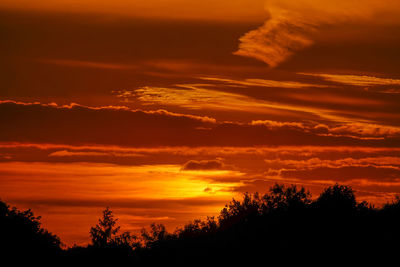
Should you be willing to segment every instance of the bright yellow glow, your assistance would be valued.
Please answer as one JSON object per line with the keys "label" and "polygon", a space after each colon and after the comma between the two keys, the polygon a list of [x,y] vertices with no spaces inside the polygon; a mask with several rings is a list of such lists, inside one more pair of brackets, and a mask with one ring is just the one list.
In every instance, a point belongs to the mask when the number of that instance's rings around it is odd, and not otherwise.
{"label": "bright yellow glow", "polygon": [[[230,197],[229,187],[238,185],[238,183],[228,184],[211,182],[210,177],[240,177],[240,173],[225,170],[213,171],[181,171],[181,166],[177,165],[122,166],[110,164],[86,163],[33,163],[11,162],[9,163],[0,163],[0,167],[3,173],[8,173],[8,175],[1,175],[1,184],[0,195],[9,198],[18,198],[23,194],[27,199],[42,198],[65,198],[92,199],[135,199],[139,198],[152,199],[168,199],[204,197],[210,196],[217,197]],[[213,191],[204,191],[210,187]]]}

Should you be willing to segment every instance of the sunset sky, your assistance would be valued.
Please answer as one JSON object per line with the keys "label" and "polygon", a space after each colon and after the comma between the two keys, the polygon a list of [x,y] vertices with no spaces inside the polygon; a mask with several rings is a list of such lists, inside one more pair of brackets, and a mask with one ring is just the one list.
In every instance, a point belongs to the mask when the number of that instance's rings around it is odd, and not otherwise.
{"label": "sunset sky", "polygon": [[275,182],[304,186],[317,196],[323,189],[336,182],[353,186],[359,200],[366,200],[378,205],[391,201],[400,190],[400,1],[395,0],[128,0],[1,0],[0,5],[0,78],[0,199],[21,209],[32,208],[36,215],[41,215],[44,226],[59,236],[66,245],[89,243],[89,228],[94,225],[106,206],[110,206],[124,230],[135,232],[153,222],[165,224],[170,231],[194,219],[217,214],[227,201],[246,192],[266,192]]}

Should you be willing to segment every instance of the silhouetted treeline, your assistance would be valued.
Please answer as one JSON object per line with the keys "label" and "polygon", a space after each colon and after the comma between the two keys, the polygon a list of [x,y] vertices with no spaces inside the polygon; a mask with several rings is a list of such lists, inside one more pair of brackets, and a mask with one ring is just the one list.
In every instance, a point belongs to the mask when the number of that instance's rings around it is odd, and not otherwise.
{"label": "silhouetted treeline", "polygon": [[[242,200],[233,200],[224,207],[216,218],[210,217],[204,220],[196,220],[169,234],[163,225],[153,223],[148,230],[143,229],[138,237],[127,232],[121,232],[110,208],[105,209],[97,225],[90,229],[91,244],[85,247],[75,247],[64,250],[59,255],[60,243],[58,238],[41,229],[38,221],[30,211],[22,212],[12,209],[2,203],[1,214],[2,238],[2,246],[10,241],[11,249],[29,251],[36,251],[40,245],[41,254],[58,255],[64,264],[77,265],[133,264],[146,265],[162,264],[191,265],[216,263],[235,265],[240,262],[255,263],[281,263],[305,263],[316,264],[321,257],[328,261],[319,263],[323,265],[336,261],[352,259],[361,262],[379,258],[384,259],[397,255],[400,247],[400,197],[380,208],[376,208],[365,202],[357,202],[352,187],[337,185],[329,187],[314,200],[306,189],[293,186],[287,187],[277,184],[266,194],[245,194]],[[3,214],[10,213],[14,220]],[[13,231],[3,231],[8,228]]]}
{"label": "silhouetted treeline", "polygon": [[0,200],[0,250],[1,260],[3,264],[7,262],[8,266],[17,266],[20,264],[25,264],[36,265],[45,261],[51,261],[60,257],[62,253],[60,239],[41,227],[40,217],[35,217],[31,210],[20,211],[15,208],[11,208],[5,203]]}

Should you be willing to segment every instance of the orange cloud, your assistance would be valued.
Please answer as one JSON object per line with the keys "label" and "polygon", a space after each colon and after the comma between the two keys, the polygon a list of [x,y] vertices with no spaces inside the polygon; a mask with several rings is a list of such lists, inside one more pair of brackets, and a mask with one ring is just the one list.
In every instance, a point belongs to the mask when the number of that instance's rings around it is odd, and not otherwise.
{"label": "orange cloud", "polygon": [[[399,23],[397,13],[400,9],[399,1],[391,0],[383,2],[379,0],[366,0],[362,2],[355,0],[341,0],[333,2],[309,0],[267,0],[265,6],[271,17],[259,28],[249,32],[240,38],[240,42],[239,49],[233,54],[237,55],[255,58],[266,63],[271,67],[275,67],[286,60],[296,52],[313,44],[312,35],[321,25],[336,24],[346,22],[353,22],[384,23]],[[377,21],[375,16],[385,14],[384,18],[381,15]]]}
{"label": "orange cloud", "polygon": [[239,49],[233,54],[237,55],[254,58],[266,63],[271,67],[275,67],[291,56],[297,51],[313,44],[313,42],[307,38],[307,33],[313,29],[312,25],[310,25],[296,18],[292,18],[288,19],[280,17],[277,18],[271,17],[265,24],[256,30],[250,31],[239,39],[240,41]]}
{"label": "orange cloud", "polygon": [[341,124],[336,123],[330,126],[325,124],[308,122],[309,123],[295,122],[281,122],[266,120],[251,121],[251,125],[262,125],[270,129],[283,128],[295,129],[315,133],[316,135],[329,136],[347,136],[357,138],[369,138],[373,139],[375,138],[380,139],[388,137],[395,137],[400,136],[400,127],[367,123],[361,123],[353,122],[347,123],[345,122]]}
{"label": "orange cloud", "polygon": [[[364,92],[355,91],[345,94],[343,88],[338,92],[326,85],[317,84],[313,85],[301,82],[258,79],[238,79],[211,77],[197,77],[211,83],[200,83],[178,84],[164,87],[154,86],[144,86],[136,89],[113,91],[123,102],[132,103],[139,101],[144,105],[164,106],[188,109],[205,112],[212,114],[216,112],[225,114],[234,112],[239,113],[251,113],[295,120],[328,121],[339,124],[372,124],[379,125],[381,120],[394,120],[397,114],[391,113],[396,104],[389,99],[372,97]],[[290,90],[275,90],[267,93],[258,89],[263,87],[288,89]],[[301,88],[308,88],[309,90],[294,91],[289,89],[300,89]],[[319,90],[315,88],[328,88],[325,90]],[[385,110],[380,109],[385,104]]]}
{"label": "orange cloud", "polygon": [[[349,75],[331,74],[299,73],[305,75],[319,77],[323,78],[325,80],[334,82],[348,85],[364,87],[381,86],[400,86],[400,79],[379,78],[379,77],[355,75]],[[397,90],[393,91],[397,93]]]}
{"label": "orange cloud", "polygon": [[[105,107],[87,107],[76,104],[61,106],[54,104],[25,103],[21,104],[10,101],[3,101],[0,105],[0,112],[9,115],[0,118],[0,122],[8,127],[0,133],[0,141],[7,142],[57,143],[75,145],[83,145],[88,144],[130,146],[203,146],[207,145],[228,146],[273,145],[333,145],[396,146],[399,136],[397,127],[373,126],[369,124],[336,123],[332,126],[316,123],[292,123],[264,121],[257,121],[250,123],[217,122],[212,118],[173,113],[161,110],[151,111],[132,110],[126,107],[115,106]],[[245,105],[239,97],[238,102],[231,104],[244,109]],[[224,105],[223,99],[219,99],[217,104]],[[188,95],[184,95],[184,99],[170,101],[184,101]],[[153,98],[157,96],[147,95]],[[206,106],[207,101],[203,100]]]}
{"label": "orange cloud", "polygon": [[137,99],[147,104],[158,104],[183,107],[189,109],[204,109],[228,111],[236,111],[263,114],[270,114],[279,115],[288,114],[295,117],[299,116],[299,111],[303,118],[307,115],[316,119],[322,119],[334,121],[351,121],[356,119],[335,115],[335,111],[330,109],[314,107],[307,105],[290,104],[273,102],[273,101],[262,100],[241,94],[222,91],[208,88],[214,86],[210,84],[179,84],[174,87],[159,87],[147,86],[132,90],[116,91],[117,96],[125,101],[129,101],[129,99]]}
{"label": "orange cloud", "polygon": [[[154,221],[161,221],[172,230],[190,220],[204,216],[216,214],[230,198],[242,192],[266,191],[274,182],[304,185],[318,193],[330,183],[338,182],[350,184],[367,200],[372,200],[376,203],[382,203],[400,191],[400,161],[399,156],[400,148],[390,147],[326,146],[247,146],[238,147],[204,146],[184,147],[180,146],[146,147],[123,147],[112,145],[79,145],[24,143],[0,143],[0,154],[12,156],[8,159],[0,159],[0,196],[6,201],[21,208],[33,208],[36,213],[42,215],[45,226],[62,237],[67,244],[75,242],[84,243],[88,241],[88,229],[94,224],[104,206],[110,206],[115,212],[126,230],[136,231]],[[129,158],[130,154],[142,156]]]}
{"label": "orange cloud", "polygon": [[248,156],[261,156],[263,157],[271,155],[282,157],[293,156],[309,157],[314,155],[326,153],[332,157],[338,153],[348,155],[353,152],[362,155],[396,155],[400,152],[400,148],[392,147],[376,147],[344,146],[198,146],[194,147],[182,146],[143,147],[132,147],[108,145],[74,145],[41,143],[0,142],[0,149],[3,151],[26,150],[31,153],[33,149],[46,152],[46,155],[52,156],[52,152],[48,153],[45,151],[62,151],[66,150],[72,152],[91,152],[108,153],[108,155],[131,154],[135,154],[143,156],[165,154],[169,156],[175,156],[196,157],[203,156],[212,157],[213,161],[217,157]]}
{"label": "orange cloud", "polygon": [[65,150],[60,150],[62,151],[57,151],[50,154],[48,155],[51,157],[77,157],[75,156],[83,157],[81,156],[88,157],[104,156],[123,157],[140,157],[144,156],[142,154],[134,153],[116,153],[113,151],[102,152],[88,151],[78,151],[80,152]]}
{"label": "orange cloud", "polygon": [[237,80],[224,78],[208,77],[200,77],[200,79],[211,81],[221,82],[230,84],[247,86],[264,87],[273,88],[271,87],[282,88],[295,88],[302,89],[300,88],[321,87],[328,87],[325,85],[313,84],[291,81],[281,81],[273,80],[257,79],[253,79]]}

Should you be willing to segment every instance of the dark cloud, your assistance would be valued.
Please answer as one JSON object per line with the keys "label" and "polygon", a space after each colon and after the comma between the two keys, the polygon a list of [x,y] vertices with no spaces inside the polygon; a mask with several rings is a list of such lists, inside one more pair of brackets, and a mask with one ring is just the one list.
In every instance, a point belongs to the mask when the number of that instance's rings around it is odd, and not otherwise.
{"label": "dark cloud", "polygon": [[112,206],[116,208],[127,208],[150,209],[174,209],[186,207],[206,206],[215,205],[221,205],[225,204],[225,200],[214,198],[196,197],[198,198],[169,199],[97,199],[56,199],[52,198],[46,199],[37,199],[39,198],[31,199],[27,198],[15,199],[9,199],[7,200],[18,205],[28,205],[31,207],[41,207],[45,206],[50,207],[95,207],[102,208],[108,206]]}
{"label": "dark cloud", "polygon": [[347,166],[349,167],[336,168],[332,168],[324,167],[308,170],[281,170],[281,176],[287,178],[293,178],[300,179],[305,181],[308,180],[331,181],[344,182],[354,180],[361,180],[377,182],[397,182],[400,178],[400,170],[396,168],[389,168],[371,167],[373,166],[365,167],[361,167]]}
{"label": "dark cloud", "polygon": [[45,105],[37,103],[19,103],[11,101],[1,101],[0,106],[0,123],[6,127],[0,132],[0,142],[22,142],[64,144],[97,144],[146,147],[153,146],[221,146],[290,145],[365,146],[400,147],[400,141],[398,137],[384,136],[379,140],[361,139],[346,136],[322,135],[296,127],[282,127],[278,125],[274,127],[260,125],[225,122],[217,122],[212,118],[172,113],[164,110],[150,111],[133,110],[123,107],[89,107],[80,105],[58,106],[54,104]]}
{"label": "dark cloud", "polygon": [[216,159],[214,160],[200,160],[202,161],[191,160],[187,162],[182,166],[182,170],[219,170],[224,168],[225,166],[221,159]]}

